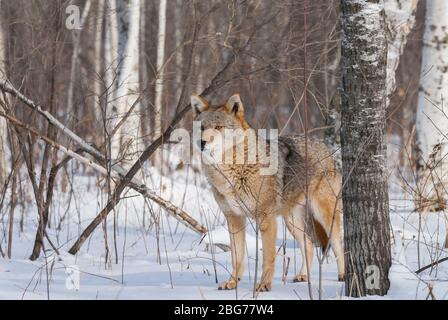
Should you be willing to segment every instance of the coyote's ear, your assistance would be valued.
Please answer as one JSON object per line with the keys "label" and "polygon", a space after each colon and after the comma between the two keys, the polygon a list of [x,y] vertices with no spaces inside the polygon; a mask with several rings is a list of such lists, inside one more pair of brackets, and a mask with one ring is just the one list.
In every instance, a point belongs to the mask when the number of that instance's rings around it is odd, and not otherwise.
{"label": "coyote's ear", "polygon": [[191,106],[193,110],[194,114],[194,116],[196,116],[201,113],[207,110],[209,107],[208,101],[198,95],[192,95],[191,98]]}
{"label": "coyote's ear", "polygon": [[244,120],[244,108],[239,94],[238,93],[233,95],[227,100],[226,105],[225,105],[227,110],[233,114],[239,119],[242,121]]}

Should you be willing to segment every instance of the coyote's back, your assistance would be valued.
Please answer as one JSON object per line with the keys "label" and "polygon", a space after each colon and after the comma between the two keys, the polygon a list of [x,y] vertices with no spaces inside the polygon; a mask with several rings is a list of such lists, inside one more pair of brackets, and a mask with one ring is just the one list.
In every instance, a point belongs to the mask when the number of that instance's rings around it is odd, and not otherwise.
{"label": "coyote's back", "polygon": [[[282,192],[283,198],[287,201],[297,196],[297,195],[305,192],[305,188],[308,184],[308,190],[312,190],[320,183],[322,179],[328,179],[333,182],[341,178],[335,167],[331,151],[322,141],[313,138],[309,138],[306,144],[304,135],[292,135],[279,138],[279,145],[282,168],[278,173],[282,175],[283,187]],[[340,184],[340,180],[334,184],[335,192],[339,194]]]}

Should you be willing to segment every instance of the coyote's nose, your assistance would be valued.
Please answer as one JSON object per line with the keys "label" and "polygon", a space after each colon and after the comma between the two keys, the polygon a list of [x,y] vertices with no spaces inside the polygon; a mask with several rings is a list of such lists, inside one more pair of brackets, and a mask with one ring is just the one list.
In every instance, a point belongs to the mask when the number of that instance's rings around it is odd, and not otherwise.
{"label": "coyote's nose", "polygon": [[206,142],[207,141],[202,140],[200,140],[200,148],[202,152],[205,148]]}

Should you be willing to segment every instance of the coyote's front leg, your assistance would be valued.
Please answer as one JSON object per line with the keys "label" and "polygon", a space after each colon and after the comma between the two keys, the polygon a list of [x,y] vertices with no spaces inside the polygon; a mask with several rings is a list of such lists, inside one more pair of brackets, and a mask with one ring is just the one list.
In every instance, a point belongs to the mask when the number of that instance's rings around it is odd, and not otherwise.
{"label": "coyote's front leg", "polygon": [[275,268],[276,248],[275,246],[277,229],[276,218],[274,214],[269,214],[259,218],[258,222],[258,226],[261,233],[263,248],[263,263],[261,279],[256,288],[257,291],[270,291],[272,288],[272,280]]}
{"label": "coyote's front leg", "polygon": [[233,214],[225,214],[227,220],[230,239],[231,245],[232,265],[233,269],[232,274],[229,280],[225,281],[219,285],[218,290],[226,289],[227,290],[236,288],[238,282],[242,276],[244,269],[245,241],[245,237],[246,217],[241,215],[237,215]]}

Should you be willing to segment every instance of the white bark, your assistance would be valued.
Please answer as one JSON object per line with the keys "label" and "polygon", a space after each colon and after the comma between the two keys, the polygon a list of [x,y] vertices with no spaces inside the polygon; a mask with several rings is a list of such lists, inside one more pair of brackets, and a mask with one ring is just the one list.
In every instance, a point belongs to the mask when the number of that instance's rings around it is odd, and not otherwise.
{"label": "white bark", "polygon": [[164,86],[163,81],[164,71],[163,69],[165,57],[165,49],[166,27],[166,0],[160,0],[159,5],[159,19],[158,32],[157,55],[157,76],[155,88],[155,124],[154,133],[156,138],[160,136],[162,128],[161,124],[162,120],[162,109],[163,87]]}
{"label": "white bark", "polygon": [[[107,103],[104,110],[106,119],[114,115],[114,110],[112,110],[112,105],[116,98],[116,83],[117,81],[116,76],[118,72],[118,64],[119,60],[118,55],[118,28],[117,11],[116,0],[107,0],[106,27],[106,31],[104,41],[104,55],[105,73],[104,71],[106,90],[106,97]],[[102,119],[102,115],[98,115],[96,119]],[[107,123],[109,131],[113,129]]]}
{"label": "white bark", "polygon": [[[8,137],[8,133],[6,120],[4,118],[0,118],[0,184],[3,184],[8,174],[10,167],[9,160],[10,156],[7,137]],[[0,81],[2,81],[6,78],[5,73],[5,40],[2,27],[1,20],[0,21]],[[0,0],[0,9],[2,4]],[[0,99],[4,99],[1,97],[0,95]]]}
{"label": "white bark", "polygon": [[[141,0],[130,0],[129,7],[129,23],[125,50],[125,54],[122,60],[122,67],[120,71],[119,84],[116,103],[117,107],[118,118],[126,116],[130,108],[134,106],[133,110],[128,116],[124,123],[117,134],[120,139],[113,139],[112,144],[112,157],[118,157],[117,151],[121,149],[125,146],[127,147],[127,158],[131,161],[137,158],[141,148],[139,107],[136,103],[139,96],[139,38],[140,14]],[[119,36],[124,36],[122,32]]]}
{"label": "white bark", "polygon": [[389,96],[396,90],[396,79],[395,74],[398,67],[401,55],[407,42],[407,38],[415,23],[415,16],[418,0],[385,0],[384,3],[385,9],[388,44],[386,90],[389,103]]}
{"label": "white bark", "polygon": [[[432,189],[438,189],[441,184],[447,187],[448,177],[448,160],[446,157],[448,150],[447,138],[448,132],[448,114],[446,111],[446,99],[448,92],[448,1],[432,0],[426,0],[426,9],[425,28],[423,37],[422,68],[420,82],[420,89],[418,101],[416,128],[417,132],[417,145],[421,152],[421,157],[423,168],[426,172],[439,161],[432,176],[437,180],[426,184]],[[443,190],[444,194],[439,196],[447,197]]]}
{"label": "white bark", "polygon": [[101,109],[101,105],[100,100],[102,88],[101,78],[102,64],[102,57],[101,53],[102,47],[102,39],[104,15],[104,7],[105,1],[101,0],[98,3],[98,10],[96,20],[95,46],[95,55],[94,62],[95,72],[94,93],[94,109],[96,120],[100,120]]}

